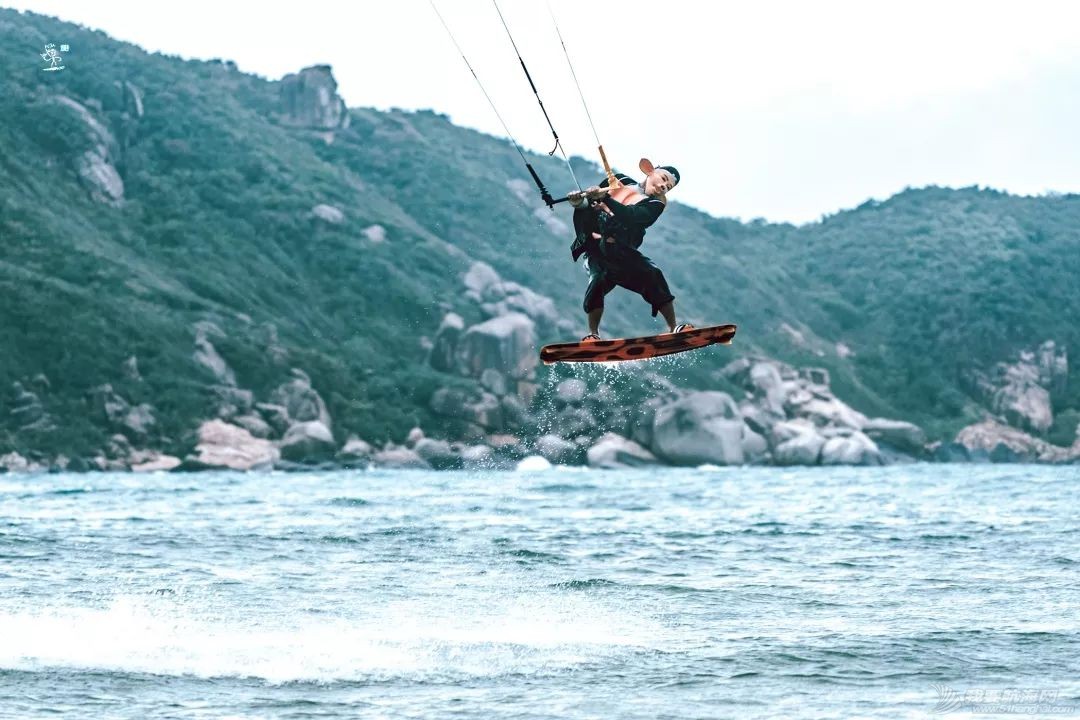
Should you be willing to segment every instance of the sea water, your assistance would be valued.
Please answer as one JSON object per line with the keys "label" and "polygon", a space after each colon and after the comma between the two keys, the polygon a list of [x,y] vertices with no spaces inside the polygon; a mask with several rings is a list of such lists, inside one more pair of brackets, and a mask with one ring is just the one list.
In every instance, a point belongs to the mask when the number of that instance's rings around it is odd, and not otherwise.
{"label": "sea water", "polygon": [[0,716],[126,718],[469,718],[970,717],[992,713],[1080,715],[1080,466],[907,465],[882,468],[711,468],[620,471],[464,472],[369,471],[301,474],[119,474],[0,476]]}

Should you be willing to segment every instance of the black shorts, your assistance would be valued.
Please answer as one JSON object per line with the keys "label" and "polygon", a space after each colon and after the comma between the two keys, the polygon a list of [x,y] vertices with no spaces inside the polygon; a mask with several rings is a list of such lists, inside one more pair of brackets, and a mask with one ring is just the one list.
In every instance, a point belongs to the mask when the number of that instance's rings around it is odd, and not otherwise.
{"label": "black shorts", "polygon": [[650,304],[653,317],[657,315],[659,308],[674,300],[662,271],[648,258],[636,251],[624,249],[617,264],[609,264],[603,261],[595,262],[590,258],[590,281],[586,291],[583,307],[586,313],[604,307],[604,296],[617,286],[625,288],[639,294]]}

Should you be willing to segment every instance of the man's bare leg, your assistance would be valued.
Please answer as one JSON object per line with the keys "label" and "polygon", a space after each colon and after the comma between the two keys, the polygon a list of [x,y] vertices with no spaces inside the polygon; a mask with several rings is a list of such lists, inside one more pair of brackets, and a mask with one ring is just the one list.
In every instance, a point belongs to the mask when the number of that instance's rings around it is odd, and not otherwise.
{"label": "man's bare leg", "polygon": [[599,335],[599,326],[604,311],[603,307],[590,310],[587,315],[588,320],[589,332],[595,335]]}
{"label": "man's bare leg", "polygon": [[667,323],[669,328],[669,332],[674,332],[677,323],[673,304],[673,300],[658,308],[658,311]]}

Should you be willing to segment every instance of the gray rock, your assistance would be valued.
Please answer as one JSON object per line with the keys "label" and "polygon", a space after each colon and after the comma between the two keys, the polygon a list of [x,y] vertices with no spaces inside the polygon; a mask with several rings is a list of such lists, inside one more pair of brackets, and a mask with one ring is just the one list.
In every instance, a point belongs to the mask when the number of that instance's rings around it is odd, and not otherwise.
{"label": "gray rock", "polygon": [[495,464],[495,454],[493,449],[486,445],[481,444],[463,447],[460,452],[463,467],[467,469],[482,469],[493,468]]}
{"label": "gray rock", "polygon": [[482,371],[479,379],[482,387],[492,393],[498,396],[506,395],[508,391],[508,384],[505,376],[497,370],[491,368],[487,368]]}
{"label": "gray rock", "polygon": [[725,393],[713,391],[691,393],[678,401],[659,407],[654,418],[651,449],[656,455],[673,464],[680,465],[714,464],[719,465],[735,465],[744,463],[743,438],[747,429],[732,398]]}
{"label": "gray rock", "polygon": [[517,313],[527,316],[548,332],[557,326],[561,318],[552,299],[539,294],[528,288],[513,282],[498,281],[488,284],[484,289],[481,307],[488,316],[495,317]]}
{"label": "gray rock", "polygon": [[818,432],[809,431],[797,434],[779,443],[773,450],[773,460],[778,465],[817,465],[826,441]]}
{"label": "gray rock", "polygon": [[133,460],[130,466],[131,471],[136,472],[166,472],[171,471],[179,467],[182,463],[180,458],[155,451],[151,451],[141,455],[137,460]]}
{"label": "gray rock", "polygon": [[[977,453],[980,460],[988,461],[994,458],[1010,459],[1014,457],[1042,462],[1060,463],[1073,462],[1080,458],[1080,443],[1069,447],[1058,447],[1017,429],[993,420],[987,420],[964,428],[957,434],[956,441],[967,448],[971,460],[975,462]],[[1006,446],[1012,452],[1008,454],[998,446]]]}
{"label": "gray rock", "polygon": [[279,386],[271,395],[272,403],[285,407],[289,418],[294,422],[318,421],[328,428],[332,428],[331,419],[325,403],[319,393],[312,387],[311,382],[306,373],[298,369],[293,369],[293,379]]}
{"label": "gray rock", "polygon": [[196,363],[206,369],[214,378],[219,385],[230,386],[236,386],[235,374],[216,350],[211,340],[213,338],[225,338],[224,332],[214,323],[207,321],[202,321],[195,324],[195,351],[192,357]]}
{"label": "gray rock", "polygon": [[372,460],[377,467],[389,469],[431,469],[430,465],[413,450],[401,447],[390,447],[377,452],[373,455]]}
{"label": "gray rock", "polygon": [[247,430],[220,420],[212,420],[203,423],[198,430],[199,441],[194,454],[185,459],[183,467],[194,469],[199,467],[225,469],[250,470],[262,467],[269,467],[280,458],[280,452],[274,444],[267,440],[255,438]]}
{"label": "gray rock", "polygon": [[420,427],[413,427],[409,432],[406,438],[406,446],[415,449],[416,444],[421,440],[425,438],[425,435],[423,431]]}
{"label": "gray rock", "polygon": [[121,207],[124,202],[124,183],[114,164],[119,151],[119,146],[109,129],[103,124],[84,106],[70,97],[59,95],[52,97],[49,101],[57,104],[72,112],[83,123],[83,148],[80,154],[74,159],[76,172],[95,200],[114,207]]}
{"label": "gray rock", "polygon": [[1037,376],[1032,366],[1025,366],[1021,369],[1016,369],[1011,373],[1010,382],[994,394],[991,405],[994,412],[1004,416],[1009,424],[1043,434],[1053,423],[1053,414],[1049,390],[1036,384]]}
{"label": "gray rock", "polygon": [[859,430],[866,424],[867,418],[838,399],[830,396],[826,399],[816,396],[799,406],[795,414],[798,416],[808,418],[820,427],[832,425]]}
{"label": "gray rock", "polygon": [[959,443],[951,442],[939,443],[933,450],[932,455],[933,459],[938,462],[955,463],[964,462],[968,462],[970,458],[966,447]]}
{"label": "gray rock", "polygon": [[31,463],[19,453],[15,452],[10,452],[0,456],[0,472],[21,473],[30,471]]}
{"label": "gray rock", "polygon": [[768,362],[757,362],[752,365],[749,371],[749,380],[755,391],[755,395],[760,398],[759,403],[764,411],[776,418],[783,419],[785,415],[784,410],[785,390],[779,369],[776,364]]}
{"label": "gray rock", "polygon": [[490,265],[482,262],[475,262],[463,277],[467,295],[478,302],[482,302],[489,286],[501,282],[499,275]]}
{"label": "gray rock", "polygon": [[139,370],[136,356],[132,355],[122,365],[122,371],[126,379],[135,382],[142,382],[142,377]]}
{"label": "gray rock", "polygon": [[355,436],[349,439],[337,454],[337,460],[348,466],[354,466],[360,464],[364,464],[373,457],[374,451],[371,445],[365,441]]}
{"label": "gray rock", "polygon": [[585,382],[579,379],[573,378],[561,381],[556,388],[556,400],[560,403],[570,405],[574,405],[579,404],[584,401],[587,393],[587,386]]}
{"label": "gray rock", "polygon": [[376,224],[367,227],[361,232],[371,243],[378,244],[385,242],[387,237],[386,232],[384,227]]}
{"label": "gray rock", "polygon": [[553,434],[547,434],[537,439],[534,445],[536,453],[554,464],[567,464],[572,463],[579,451],[578,445]]}
{"label": "gray rock", "polygon": [[491,431],[497,431],[503,428],[502,404],[494,395],[474,389],[468,389],[456,388],[441,388],[434,393],[430,402],[432,412],[445,417],[461,419]]}
{"label": "gray rock", "polygon": [[619,401],[618,395],[613,387],[606,383],[600,383],[593,393],[587,395],[587,401],[599,407],[613,407],[617,405]]}
{"label": "gray rock", "polygon": [[612,433],[606,433],[586,452],[589,467],[610,469],[648,466],[658,464],[657,458],[647,450],[631,440]]}
{"label": "gray rock", "polygon": [[917,454],[922,454],[927,439],[922,429],[912,423],[882,418],[868,419],[861,430],[871,439],[878,443],[883,443],[899,450]]}
{"label": "gray rock", "polygon": [[443,372],[452,372],[456,366],[456,354],[458,341],[464,330],[464,321],[460,316],[454,313],[446,313],[436,333],[428,358],[429,365],[436,370]]}
{"label": "gray rock", "polygon": [[643,403],[628,407],[628,418],[627,422],[630,438],[644,447],[651,447],[653,439],[653,429],[656,412],[666,401],[660,397],[653,397]]}
{"label": "gray rock", "polygon": [[427,438],[422,438],[417,443],[414,449],[416,453],[434,469],[439,470],[460,468],[463,463],[461,456],[453,451],[447,441]]}
{"label": "gray rock", "polygon": [[256,403],[255,408],[260,414],[263,419],[270,425],[273,430],[273,435],[283,435],[292,424],[288,411],[284,406],[271,403]]}
{"label": "gray rock", "polygon": [[529,418],[527,409],[519,397],[515,395],[505,395],[500,401],[504,428],[512,430],[520,429],[527,423]]}
{"label": "gray rock", "polygon": [[331,130],[348,127],[349,117],[344,101],[337,94],[337,84],[329,65],[318,65],[302,69],[299,73],[284,76],[280,82],[280,96],[282,112],[280,118],[282,124],[305,128]]}
{"label": "gray rock", "polygon": [[990,463],[1015,463],[1029,461],[1034,458],[1018,453],[1004,443],[999,443],[989,454]]}
{"label": "gray rock", "polygon": [[311,210],[311,215],[318,219],[333,225],[341,225],[345,220],[345,215],[342,210],[334,206],[326,204],[317,204]]}
{"label": "gray rock", "polygon": [[19,381],[11,383],[11,404],[8,412],[13,424],[17,427],[24,428],[34,426],[45,418],[46,413],[40,400],[36,394],[27,390]]}
{"label": "gray rock", "polygon": [[568,436],[587,435],[593,435],[597,429],[598,423],[592,411],[585,407],[567,406],[560,410],[556,417],[555,426],[561,434]]}
{"label": "gray rock", "polygon": [[883,464],[880,457],[880,453],[876,445],[871,439],[861,432],[855,432],[845,437],[834,437],[827,440],[821,450],[820,464],[825,465],[878,465]]}
{"label": "gray rock", "polygon": [[129,409],[122,422],[123,430],[131,437],[139,439],[146,438],[157,426],[154,408],[150,404],[143,403]]}
{"label": "gray rock", "polygon": [[272,437],[275,434],[273,428],[264,420],[259,415],[253,414],[246,414],[233,417],[231,420],[232,423],[247,430],[256,438],[265,439]]}
{"label": "gray rock", "polygon": [[318,421],[307,421],[295,424],[290,428],[281,441],[279,446],[282,459],[293,462],[312,463],[324,462],[333,458],[337,449],[331,431],[322,423]]}
{"label": "gray rock", "polygon": [[753,431],[751,428],[747,427],[743,430],[742,447],[745,463],[756,464],[764,462],[769,457],[769,446],[766,438],[762,435]]}
{"label": "gray rock", "polygon": [[492,368],[513,379],[527,379],[533,376],[538,361],[534,323],[527,316],[520,314],[511,314],[492,319],[469,328],[459,339],[457,352],[459,364],[464,368],[465,374],[478,378],[485,369]]}

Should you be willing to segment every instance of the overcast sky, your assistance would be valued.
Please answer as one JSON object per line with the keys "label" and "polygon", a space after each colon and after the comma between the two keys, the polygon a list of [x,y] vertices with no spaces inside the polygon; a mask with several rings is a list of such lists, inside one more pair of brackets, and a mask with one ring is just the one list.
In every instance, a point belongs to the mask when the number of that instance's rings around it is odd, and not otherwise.
{"label": "overcast sky", "polygon": [[[500,7],[568,153],[597,159],[596,144],[552,23],[554,12],[601,140],[616,167],[631,172],[641,156],[679,167],[684,181],[671,197],[719,216],[803,222],[914,186],[989,186],[1021,194],[1080,191],[1080,2],[831,1],[688,2],[684,0],[599,2],[501,0]],[[273,2],[260,5],[228,1],[124,2],[116,0],[0,0],[7,6],[54,15],[156,51],[192,58],[232,58],[241,70],[274,79],[312,64],[330,63],[348,106],[433,110],[448,114],[455,123],[504,137],[504,131],[427,0]],[[434,0],[513,135],[525,147],[547,153],[553,142],[492,2],[484,0]],[[569,174],[545,179],[553,191],[573,189]]]}

